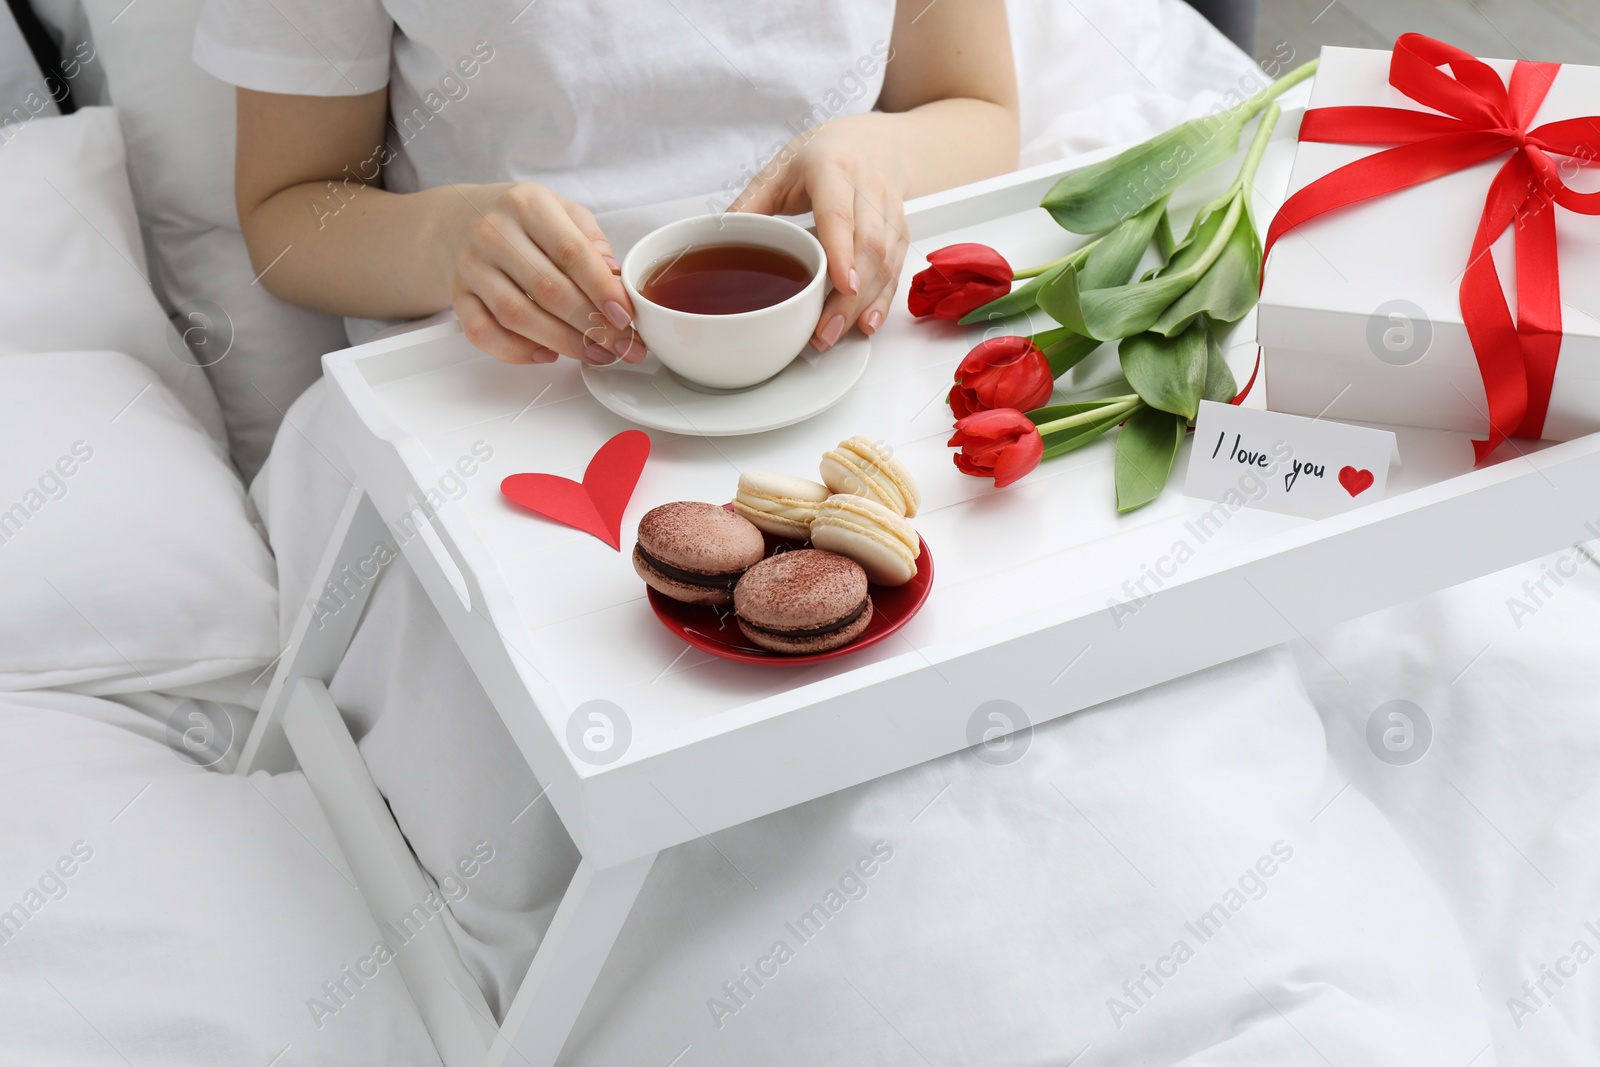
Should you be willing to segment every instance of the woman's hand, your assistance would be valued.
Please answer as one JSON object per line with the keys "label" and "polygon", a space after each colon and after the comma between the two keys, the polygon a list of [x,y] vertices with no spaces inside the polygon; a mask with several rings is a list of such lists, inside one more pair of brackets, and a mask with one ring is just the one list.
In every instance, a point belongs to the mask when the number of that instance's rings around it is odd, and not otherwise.
{"label": "woman's hand", "polygon": [[958,4],[899,3],[876,111],[837,118],[792,139],[736,199],[730,209],[775,214],[813,212],[835,290],[828,298],[812,342],[820,351],[832,346],[853,322],[870,336],[888,315],[909,241],[903,200],[1012,170],[1017,165],[1018,123],[1017,93],[1004,0],[965,0]]}
{"label": "woman's hand", "polygon": [[[631,328],[632,306],[614,271],[613,251],[589,212],[535,184],[438,185],[407,194],[385,190],[373,163],[387,147],[387,87],[355,96],[320,97],[238,90],[235,182],[241,228],[261,285],[282,299],[341,315],[383,319],[420,317],[453,305],[473,343],[507,362],[548,362],[563,354],[592,363],[642,359],[646,348]],[[853,323],[872,334],[887,317],[907,247],[903,200],[1010,170],[1017,161],[1018,118],[1005,0],[963,0],[958,4],[897,3],[883,81],[872,112],[834,119],[792,141],[739,197],[737,209],[777,214],[814,211],[833,285],[812,343],[831,347]]]}
{"label": "woman's hand", "polygon": [[645,346],[631,327],[631,301],[617,276],[612,247],[590,211],[535,183],[518,183],[464,188],[445,225],[443,269],[449,272],[450,300],[471,343],[507,363],[550,363],[563,354],[595,366],[609,364],[619,358],[636,363],[645,358]]}
{"label": "woman's hand", "polygon": [[903,207],[905,180],[892,152],[885,152],[880,126],[894,117],[868,113],[837,119],[793,139],[734,201],[729,210],[771,214],[798,214],[813,211],[817,236],[826,253],[834,291],[829,294],[811,343],[819,351],[826,351],[855,323],[869,336],[879,328],[889,312],[908,245]]}

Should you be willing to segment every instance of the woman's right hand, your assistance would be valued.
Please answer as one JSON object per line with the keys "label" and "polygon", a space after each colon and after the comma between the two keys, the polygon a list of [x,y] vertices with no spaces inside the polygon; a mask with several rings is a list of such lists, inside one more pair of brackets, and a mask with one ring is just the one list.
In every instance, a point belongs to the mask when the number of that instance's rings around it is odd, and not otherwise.
{"label": "woman's right hand", "polygon": [[478,348],[507,363],[550,363],[563,354],[594,366],[608,364],[619,358],[636,364],[645,357],[645,346],[631,327],[632,304],[616,272],[618,268],[610,244],[590,211],[535,183],[508,183],[494,186],[461,187],[460,208],[454,213],[443,245],[449,254],[450,298],[467,338]]}

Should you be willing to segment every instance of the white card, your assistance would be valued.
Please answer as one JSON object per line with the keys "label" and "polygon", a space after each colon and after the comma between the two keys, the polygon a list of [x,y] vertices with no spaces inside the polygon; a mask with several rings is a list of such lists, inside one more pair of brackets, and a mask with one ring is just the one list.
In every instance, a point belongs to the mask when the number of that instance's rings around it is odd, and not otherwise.
{"label": "white card", "polygon": [[1220,403],[1201,402],[1184,487],[1185,494],[1238,507],[1248,507],[1310,518],[1323,518],[1383,498],[1391,459],[1398,455],[1395,435],[1390,431]]}

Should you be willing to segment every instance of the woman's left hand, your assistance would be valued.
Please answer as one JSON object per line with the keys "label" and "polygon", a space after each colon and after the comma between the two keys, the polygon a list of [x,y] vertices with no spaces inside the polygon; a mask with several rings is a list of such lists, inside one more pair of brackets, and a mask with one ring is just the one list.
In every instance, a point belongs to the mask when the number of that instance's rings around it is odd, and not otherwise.
{"label": "woman's left hand", "polygon": [[884,137],[874,137],[873,126],[892,116],[865,114],[836,119],[796,137],[768,163],[732,204],[730,210],[775,215],[814,213],[816,234],[826,254],[834,291],[828,296],[811,342],[818,351],[826,351],[854,324],[871,336],[888,315],[908,246],[903,204],[905,181],[893,153],[884,151]]}

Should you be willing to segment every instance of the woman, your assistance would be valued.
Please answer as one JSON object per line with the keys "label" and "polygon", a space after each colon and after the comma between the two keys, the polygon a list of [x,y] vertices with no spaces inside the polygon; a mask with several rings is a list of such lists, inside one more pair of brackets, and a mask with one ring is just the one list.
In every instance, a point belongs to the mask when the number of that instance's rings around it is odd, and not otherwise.
{"label": "woman", "polygon": [[453,307],[474,344],[507,363],[543,363],[563,355],[594,364],[644,358],[612,247],[593,213],[687,197],[761,213],[814,213],[833,285],[811,342],[825,351],[853,324],[872,334],[887,316],[906,248],[904,199],[1014,169],[1018,150],[1017,96],[1003,0],[717,4],[704,0],[487,0],[450,4],[402,0],[210,0],[196,34],[195,61],[239,89],[236,192],[241,225],[262,284],[285,300],[348,316],[402,320]]}

